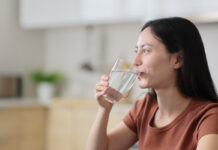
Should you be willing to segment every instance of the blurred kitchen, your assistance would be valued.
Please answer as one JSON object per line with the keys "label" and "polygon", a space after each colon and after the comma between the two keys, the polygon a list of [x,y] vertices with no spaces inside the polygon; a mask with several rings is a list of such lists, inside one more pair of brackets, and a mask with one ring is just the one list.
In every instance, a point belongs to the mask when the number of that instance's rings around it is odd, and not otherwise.
{"label": "blurred kitchen", "polygon": [[[94,99],[94,87],[102,74],[108,73],[117,56],[132,62],[137,37],[142,26],[148,19],[170,16],[180,16],[189,18],[196,24],[200,31],[204,42],[209,65],[216,87],[218,87],[218,41],[218,1],[214,0],[209,1],[203,0],[199,1],[195,0],[164,0],[89,0],[0,0],[0,59],[0,149],[5,150],[83,150],[85,146],[87,135],[95,116],[97,104]],[[143,92],[135,85],[131,91],[128,98],[124,99],[113,108],[109,124],[109,128],[118,123],[130,108],[135,100],[141,97]],[[131,150],[138,149],[136,144]]]}

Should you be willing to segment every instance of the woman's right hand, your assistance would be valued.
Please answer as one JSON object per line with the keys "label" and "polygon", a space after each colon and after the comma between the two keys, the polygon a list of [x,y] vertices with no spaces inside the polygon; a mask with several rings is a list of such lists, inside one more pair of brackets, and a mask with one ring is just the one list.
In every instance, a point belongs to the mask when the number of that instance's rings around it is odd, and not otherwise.
{"label": "woman's right hand", "polygon": [[107,75],[103,75],[100,80],[99,83],[96,84],[95,91],[95,97],[99,104],[101,108],[103,108],[110,111],[113,105],[113,104],[109,102],[104,98],[104,93],[105,95],[109,87],[109,77]]}

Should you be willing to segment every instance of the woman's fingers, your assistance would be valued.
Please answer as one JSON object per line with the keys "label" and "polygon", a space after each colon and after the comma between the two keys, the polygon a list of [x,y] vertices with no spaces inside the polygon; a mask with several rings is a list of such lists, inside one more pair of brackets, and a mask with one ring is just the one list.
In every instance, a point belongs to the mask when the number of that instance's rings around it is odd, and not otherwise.
{"label": "woman's fingers", "polygon": [[109,83],[106,81],[101,81],[97,84],[95,85],[97,86],[109,86]]}
{"label": "woman's fingers", "polygon": [[105,95],[107,90],[103,90],[105,91],[96,92],[95,96],[98,100],[99,99],[104,95]]}
{"label": "woman's fingers", "polygon": [[102,77],[99,83],[95,84],[98,85],[108,85],[108,77],[104,77],[106,78]]}
{"label": "woman's fingers", "polygon": [[98,91],[102,91],[107,89],[109,86],[109,85],[108,81],[102,80],[98,83],[97,83],[95,88],[96,92]]}
{"label": "woman's fingers", "polygon": [[95,90],[96,88],[96,91],[103,91],[107,89],[109,87],[101,86],[96,86]]}
{"label": "woman's fingers", "polygon": [[101,80],[108,81],[109,79],[110,78],[106,75],[102,75],[101,78]]}
{"label": "woman's fingers", "polygon": [[99,83],[96,84],[95,89],[95,97],[101,107],[103,107],[109,110],[110,109],[111,109],[113,105],[106,100],[104,96],[108,91],[109,87],[109,77],[107,75],[103,75],[100,80]]}
{"label": "woman's fingers", "polygon": [[107,93],[109,86],[109,82],[108,84],[109,77],[106,75],[102,75],[100,80],[99,83],[96,84],[95,89],[95,96],[97,99],[101,99],[101,96],[105,95]]}
{"label": "woman's fingers", "polygon": [[104,95],[104,91],[100,91],[102,92],[97,92],[95,95],[97,99],[103,95]]}

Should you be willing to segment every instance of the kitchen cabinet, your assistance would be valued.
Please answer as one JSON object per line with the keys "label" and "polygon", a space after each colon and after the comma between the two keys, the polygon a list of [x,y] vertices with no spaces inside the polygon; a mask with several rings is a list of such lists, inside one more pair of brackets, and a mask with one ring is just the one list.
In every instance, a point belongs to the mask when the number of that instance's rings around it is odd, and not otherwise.
{"label": "kitchen cabinet", "polygon": [[[3,150],[44,150],[45,146],[45,122],[47,109],[43,106],[6,106],[4,107],[0,107],[0,149]],[[0,104],[1,106],[1,101]]]}
{"label": "kitchen cabinet", "polygon": [[[86,141],[89,133],[90,128],[95,118],[97,110],[97,104],[93,101],[79,101],[67,100],[56,100],[52,106],[49,113],[48,120],[47,143],[47,150],[84,150],[86,145]],[[130,108],[132,106],[129,104],[116,104],[116,105],[113,109],[110,116],[108,129],[110,130],[115,124],[119,123]]]}
{"label": "kitchen cabinet", "polygon": [[152,18],[166,17],[173,16],[180,16],[188,18],[195,22],[203,23],[206,22],[217,22],[218,20],[217,9],[218,11],[218,2],[217,0],[213,0],[209,1],[205,0],[197,1],[199,0],[191,0],[187,1],[181,0],[163,0],[165,1],[159,0],[154,1],[152,0],[148,0],[147,3],[149,7],[146,8],[148,8],[147,13],[148,14],[147,17]]}
{"label": "kitchen cabinet", "polygon": [[[173,16],[181,16],[201,19],[202,15],[208,14],[213,16],[213,12],[217,12],[218,7],[218,3],[216,0],[212,0],[209,2],[205,0],[197,1],[199,0],[191,0],[187,1],[181,0],[173,1],[175,0],[164,0],[166,1],[158,0],[155,1],[151,0],[111,0],[107,1],[101,0],[40,0],[20,0],[20,23],[23,28],[45,28],[61,26],[72,26],[92,24],[101,24],[108,23],[145,21],[149,19],[162,17]],[[218,17],[214,18],[217,19]]]}
{"label": "kitchen cabinet", "polygon": [[136,21],[140,19],[144,15],[146,10],[145,6],[147,6],[145,0],[111,0],[107,1],[103,0],[48,0],[20,0],[20,23],[23,28],[45,28],[61,26],[66,26],[81,25],[117,22],[130,21]]}

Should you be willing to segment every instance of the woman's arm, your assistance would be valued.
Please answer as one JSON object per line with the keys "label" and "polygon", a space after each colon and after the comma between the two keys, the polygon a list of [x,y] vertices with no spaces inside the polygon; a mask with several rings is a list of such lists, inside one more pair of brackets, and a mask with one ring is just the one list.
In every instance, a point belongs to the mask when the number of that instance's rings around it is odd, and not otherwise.
{"label": "woman's arm", "polygon": [[105,100],[104,95],[107,91],[109,86],[108,79],[109,81],[109,77],[105,75],[104,74],[101,78],[100,82],[97,85],[96,83],[95,92],[95,97],[99,105],[99,107],[96,118],[92,126],[89,134],[87,143],[86,150],[107,150],[108,140],[107,133],[107,126],[110,113],[111,110],[113,106],[113,104]]}
{"label": "woman's arm", "polygon": [[208,134],[204,136],[200,138],[200,139],[197,146],[197,150],[218,150],[218,134]]}
{"label": "woman's arm", "polygon": [[109,84],[108,83],[109,77],[107,76],[102,76],[100,81],[97,85],[96,83],[95,94],[96,100],[98,101],[99,105],[99,107],[96,118],[92,126],[89,134],[87,143],[86,150],[120,150],[125,149],[135,143],[136,139],[137,139],[135,133],[132,131],[123,123],[120,124],[115,128],[108,134],[107,133],[107,129],[108,121],[111,110],[113,106],[114,105],[105,100],[103,95],[105,94],[108,89]]}
{"label": "woman's arm", "polygon": [[110,112],[105,110],[101,108],[99,108],[96,118],[92,126],[89,134],[87,143],[86,150],[107,150],[108,145],[107,128],[108,121]]}
{"label": "woman's arm", "polygon": [[136,133],[129,129],[129,127],[127,127],[125,123],[121,122],[122,123],[118,124],[115,128],[110,131],[108,135],[109,141],[108,150],[126,150],[132,146],[132,145],[136,143],[137,139],[137,137]]}
{"label": "woman's arm", "polygon": [[132,146],[137,140],[137,137],[135,133],[131,130],[122,122],[119,124],[107,134],[107,127],[109,115],[109,113],[99,109],[98,113],[90,132],[88,139],[86,150],[125,150]]}

